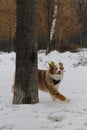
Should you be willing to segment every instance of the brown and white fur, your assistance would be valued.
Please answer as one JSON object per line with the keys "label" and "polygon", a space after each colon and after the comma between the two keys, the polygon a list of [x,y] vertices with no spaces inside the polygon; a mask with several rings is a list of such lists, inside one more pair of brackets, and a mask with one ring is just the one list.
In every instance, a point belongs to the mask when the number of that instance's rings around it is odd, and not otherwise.
{"label": "brown and white fur", "polygon": [[64,71],[63,63],[59,62],[59,66],[53,65],[55,66],[51,66],[49,63],[49,69],[47,70],[38,70],[38,86],[40,90],[47,92],[49,92],[49,93],[53,99],[54,100],[59,100],[67,102],[70,100],[68,99],[58,91],[58,88],[62,80]]}

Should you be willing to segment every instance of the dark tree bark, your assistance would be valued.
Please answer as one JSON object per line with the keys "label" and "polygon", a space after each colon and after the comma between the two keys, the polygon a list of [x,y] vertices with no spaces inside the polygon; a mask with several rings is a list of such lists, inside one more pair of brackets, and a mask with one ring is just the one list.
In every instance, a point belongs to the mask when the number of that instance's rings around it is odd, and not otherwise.
{"label": "dark tree bark", "polygon": [[37,74],[37,33],[36,24],[37,14],[36,16],[37,8],[37,1],[35,0],[16,0],[17,9],[16,7],[17,17],[16,34],[16,71],[15,78],[14,91],[13,104],[31,104],[38,103],[38,91]]}
{"label": "dark tree bark", "polygon": [[50,38],[50,34],[51,28],[53,17],[54,9],[54,5],[55,1],[53,0],[38,0],[38,10],[37,8],[38,12],[37,26],[38,28],[38,37],[39,49],[38,47],[39,51],[41,49],[48,49],[46,50],[50,51],[50,45],[51,43]]}

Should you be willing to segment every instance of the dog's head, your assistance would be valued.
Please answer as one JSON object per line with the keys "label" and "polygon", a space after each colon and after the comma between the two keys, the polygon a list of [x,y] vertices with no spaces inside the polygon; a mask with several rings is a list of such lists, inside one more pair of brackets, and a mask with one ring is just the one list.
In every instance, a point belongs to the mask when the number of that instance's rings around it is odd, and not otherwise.
{"label": "dog's head", "polygon": [[49,73],[50,77],[51,77],[56,80],[61,79],[61,78],[63,75],[64,67],[62,62],[59,62],[58,65],[53,64],[55,65],[51,65],[49,62]]}

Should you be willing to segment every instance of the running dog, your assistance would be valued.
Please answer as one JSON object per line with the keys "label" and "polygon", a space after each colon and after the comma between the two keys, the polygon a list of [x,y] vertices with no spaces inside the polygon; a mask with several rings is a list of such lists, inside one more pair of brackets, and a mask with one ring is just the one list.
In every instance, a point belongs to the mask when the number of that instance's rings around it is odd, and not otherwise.
{"label": "running dog", "polygon": [[64,67],[62,61],[61,63],[60,61],[58,66],[54,64],[55,65],[49,64],[49,69],[47,70],[38,70],[38,86],[40,90],[47,92],[49,92],[49,93],[53,99],[54,100],[60,100],[65,102],[69,102],[70,100],[63,95],[58,91],[58,87],[59,87],[61,82],[63,78],[64,72]]}

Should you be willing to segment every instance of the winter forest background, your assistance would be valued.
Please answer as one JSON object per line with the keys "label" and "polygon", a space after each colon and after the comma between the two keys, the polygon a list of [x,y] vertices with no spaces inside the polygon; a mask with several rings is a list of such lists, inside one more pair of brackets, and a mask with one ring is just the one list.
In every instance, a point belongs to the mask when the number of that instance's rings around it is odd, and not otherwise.
{"label": "winter forest background", "polygon": [[[37,21],[38,39],[38,49],[47,49],[49,43],[50,49],[51,50],[52,50],[56,48],[57,50],[64,51],[68,50],[72,51],[78,48],[79,47],[87,47],[87,1],[85,0],[66,0],[68,1],[62,0],[38,0],[37,7],[38,12],[37,15]],[[16,5],[15,0],[0,0],[0,50],[3,51],[10,51],[15,50],[15,31],[16,23],[15,25],[16,17]],[[53,27],[55,22],[55,26],[56,27],[52,28],[52,25]]]}
{"label": "winter forest background", "polygon": [[[0,0],[0,130],[87,130],[87,0]],[[65,95],[71,100],[67,103],[59,101],[53,101],[48,93],[43,92],[38,90],[37,74],[38,74],[37,68],[46,70],[48,68],[48,64],[53,60],[56,64],[61,61],[64,65],[64,77],[60,86],[59,91]],[[16,84],[15,87],[15,93],[12,93],[12,86],[14,83],[14,79]],[[38,43],[38,48],[36,47]]]}

